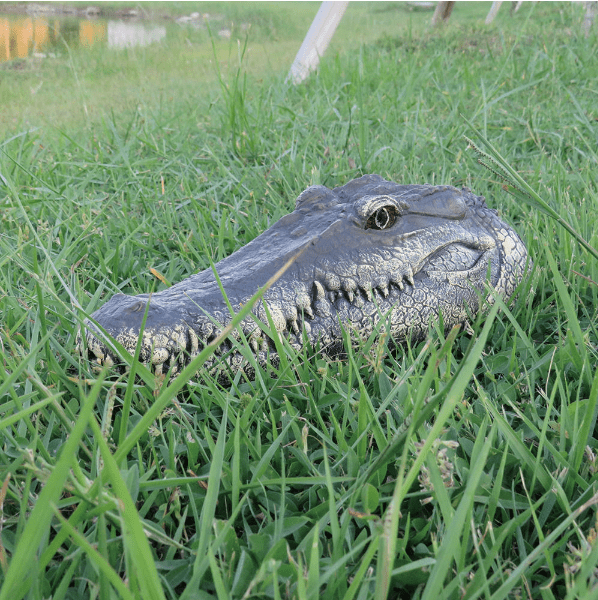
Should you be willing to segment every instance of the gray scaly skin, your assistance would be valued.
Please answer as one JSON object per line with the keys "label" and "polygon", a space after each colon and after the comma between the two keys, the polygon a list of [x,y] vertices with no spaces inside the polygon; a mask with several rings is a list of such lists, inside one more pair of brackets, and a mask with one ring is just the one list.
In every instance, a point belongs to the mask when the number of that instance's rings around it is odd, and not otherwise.
{"label": "gray scaly skin", "polygon": [[[367,175],[332,190],[322,186],[310,186],[297,199],[295,209],[247,245],[215,265],[233,310],[238,311],[291,257],[298,257],[251,310],[262,323],[269,323],[264,304],[278,333],[286,337],[292,346],[301,349],[306,339],[332,354],[342,351],[342,328],[357,330],[361,337],[369,336],[380,319],[387,315],[393,340],[420,339],[428,333],[429,323],[441,313],[447,329],[477,313],[487,282],[507,300],[523,277],[528,253],[519,236],[486,206],[483,198],[451,186],[399,185],[375,175]],[[207,269],[159,293],[130,296],[118,293],[91,317],[131,353],[135,352],[143,317],[149,300],[140,358],[157,372],[175,375],[233,319],[211,269]],[[275,346],[250,315],[240,324],[260,365],[278,362]],[[115,352],[102,342],[95,326],[86,320],[87,355],[101,365],[119,362]],[[226,379],[225,371],[247,368],[246,361],[229,339],[218,353],[225,355],[218,376]],[[205,365],[208,370],[219,360],[217,356]]]}

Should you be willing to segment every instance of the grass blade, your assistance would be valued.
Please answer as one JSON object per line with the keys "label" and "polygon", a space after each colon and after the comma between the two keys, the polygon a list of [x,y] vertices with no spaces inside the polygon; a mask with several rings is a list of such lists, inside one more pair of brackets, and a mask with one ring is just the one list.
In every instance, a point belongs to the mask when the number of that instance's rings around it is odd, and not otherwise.
{"label": "grass blade", "polygon": [[0,593],[0,600],[19,600],[24,597],[37,576],[36,569],[31,566],[37,564],[37,555],[44,538],[48,536],[54,512],[52,506],[58,504],[73,462],[77,459],[77,449],[92,416],[94,407],[103,383],[103,379],[98,379],[85,400],[80,413],[61,451],[60,457],[56,463],[37,500],[15,550],[3,583]]}
{"label": "grass blade", "polygon": [[464,137],[482,158],[480,164],[492,171],[499,177],[510,183],[513,188],[509,190],[519,200],[526,203],[549,216],[565,229],[596,259],[598,259],[598,250],[591,245],[540,196],[510,165],[507,161],[490,142],[467,118],[462,115],[462,117],[475,134],[489,150],[483,152],[470,138]]}
{"label": "grass blade", "polygon": [[122,534],[125,547],[134,572],[128,574],[128,579],[135,577],[142,593],[143,598],[149,600],[165,600],[165,597],[149,543],[140,517],[136,509],[126,484],[121,475],[117,463],[103,438],[102,432],[95,419],[91,419],[90,424],[92,428],[104,462],[104,470],[106,474],[106,480],[110,481],[115,495],[118,499],[118,509],[122,522]]}

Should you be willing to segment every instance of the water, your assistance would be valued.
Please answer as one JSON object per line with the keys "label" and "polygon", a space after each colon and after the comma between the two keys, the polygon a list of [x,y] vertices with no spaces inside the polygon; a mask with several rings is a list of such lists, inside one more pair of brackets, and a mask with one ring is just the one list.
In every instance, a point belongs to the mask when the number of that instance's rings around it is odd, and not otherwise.
{"label": "water", "polygon": [[58,50],[64,50],[64,42],[71,48],[86,47],[101,45],[113,48],[121,48],[147,45],[162,40],[167,34],[164,26],[149,23],[120,20],[92,19],[65,17],[22,15],[0,15],[0,62],[35,55],[51,55]]}

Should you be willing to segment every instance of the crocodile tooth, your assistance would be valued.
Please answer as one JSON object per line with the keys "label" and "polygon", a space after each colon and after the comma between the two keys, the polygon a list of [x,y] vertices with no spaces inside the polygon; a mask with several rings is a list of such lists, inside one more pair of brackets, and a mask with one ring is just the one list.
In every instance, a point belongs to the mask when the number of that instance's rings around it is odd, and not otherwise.
{"label": "crocodile tooth", "polygon": [[351,290],[347,290],[347,295],[350,302],[353,303],[354,297],[353,291]]}
{"label": "crocodile tooth", "polygon": [[163,374],[163,363],[162,363],[154,365],[154,366],[153,372],[154,371],[154,375],[159,376]]}
{"label": "crocodile tooth", "polygon": [[292,328],[296,335],[297,334],[299,333],[299,328],[296,320],[292,320],[290,321]]}
{"label": "crocodile tooth", "polygon": [[256,354],[259,352],[259,346],[258,341],[255,337],[251,337],[249,340],[249,342],[253,350]]}
{"label": "crocodile tooth", "polygon": [[286,320],[282,311],[278,306],[274,305],[275,306],[269,306],[270,315],[276,330],[281,334],[286,328]]}
{"label": "crocodile tooth", "polygon": [[323,300],[325,297],[325,292],[324,288],[320,282],[316,280],[315,282],[314,280],[314,286],[316,294],[316,299],[319,300]]}
{"label": "crocodile tooth", "polygon": [[365,288],[364,289],[364,293],[365,293],[368,300],[370,303],[372,300],[372,295],[371,288],[367,287]]}
{"label": "crocodile tooth", "polygon": [[189,337],[191,344],[191,350],[190,354],[194,357],[198,355],[199,349],[199,342],[198,337],[194,330],[191,327],[188,331]]}
{"label": "crocodile tooth", "polygon": [[310,306],[308,306],[304,308],[304,312],[312,319],[314,318],[314,315],[312,310]]}
{"label": "crocodile tooth", "polygon": [[405,279],[413,286],[415,285],[413,272],[411,268],[410,267],[405,275]]}
{"label": "crocodile tooth", "polygon": [[175,334],[173,337],[178,346],[180,350],[186,349],[187,343],[187,333],[188,329],[182,326],[180,326],[175,328]]}
{"label": "crocodile tooth", "polygon": [[104,353],[102,349],[102,346],[100,342],[96,337],[89,334],[88,343],[88,347],[94,356],[101,360],[105,359],[104,358]]}
{"label": "crocodile tooth", "polygon": [[163,347],[158,347],[153,349],[151,360],[151,365],[158,365],[163,363],[169,358],[170,354],[167,348]]}
{"label": "crocodile tooth", "polygon": [[395,282],[399,289],[402,290],[404,289],[404,284],[402,279],[400,278],[398,278],[396,282]]}
{"label": "crocodile tooth", "polygon": [[108,355],[107,354],[105,358],[103,364],[107,367],[112,367],[114,364],[114,362],[112,358]]}
{"label": "crocodile tooth", "polygon": [[329,301],[332,303],[334,303],[336,299],[336,296],[334,291],[329,291],[328,293]]}
{"label": "crocodile tooth", "polygon": [[388,297],[389,293],[388,286],[387,284],[381,284],[379,287],[382,292],[384,296],[384,297]]}

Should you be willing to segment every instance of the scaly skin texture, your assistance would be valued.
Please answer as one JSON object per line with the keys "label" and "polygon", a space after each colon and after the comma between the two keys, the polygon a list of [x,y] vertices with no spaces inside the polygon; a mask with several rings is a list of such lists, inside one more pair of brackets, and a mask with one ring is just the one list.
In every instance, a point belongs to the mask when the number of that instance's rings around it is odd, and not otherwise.
{"label": "scaly skin texture", "polygon": [[[483,198],[451,186],[399,185],[375,175],[366,175],[334,190],[314,185],[297,197],[296,209],[241,249],[215,265],[223,286],[235,313],[292,257],[298,257],[251,310],[262,323],[269,323],[264,304],[278,333],[286,337],[294,348],[302,347],[306,339],[333,355],[342,349],[342,328],[357,331],[362,338],[370,335],[379,321],[386,316],[393,340],[420,339],[427,334],[430,322],[441,313],[447,329],[477,313],[486,281],[507,300],[523,277],[528,253],[519,236],[486,206]],[[233,319],[210,268],[160,292],[135,296],[117,294],[91,317],[133,355],[148,300],[149,305],[139,358],[160,373],[175,375]],[[252,317],[247,317],[240,326],[252,345],[258,364],[277,363],[276,348]],[[229,339],[216,357],[204,366],[210,371],[218,361],[220,379],[243,368],[252,370]],[[86,353],[99,364],[119,363],[116,353],[104,343],[94,324],[86,321]]]}

